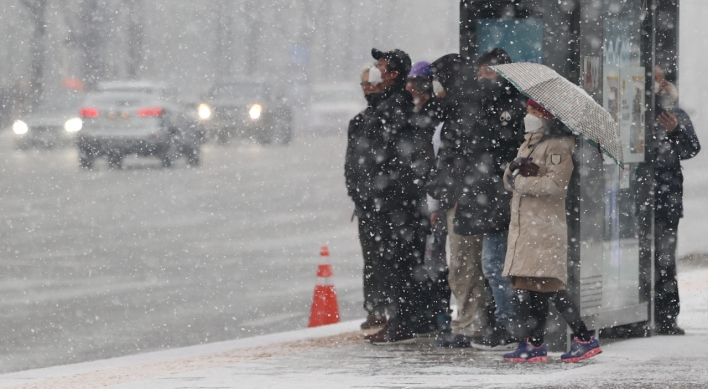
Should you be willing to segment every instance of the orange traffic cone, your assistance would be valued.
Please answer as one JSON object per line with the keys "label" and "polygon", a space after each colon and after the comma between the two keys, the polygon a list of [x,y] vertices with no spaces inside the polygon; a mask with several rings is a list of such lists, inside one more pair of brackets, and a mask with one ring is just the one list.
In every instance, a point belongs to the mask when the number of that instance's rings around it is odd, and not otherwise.
{"label": "orange traffic cone", "polygon": [[329,284],[329,279],[333,274],[332,267],[329,263],[329,251],[327,246],[322,246],[320,251],[321,261],[318,267],[317,275],[319,283],[315,286],[312,307],[308,327],[314,327],[336,323],[340,322],[340,318],[336,293],[334,285]]}

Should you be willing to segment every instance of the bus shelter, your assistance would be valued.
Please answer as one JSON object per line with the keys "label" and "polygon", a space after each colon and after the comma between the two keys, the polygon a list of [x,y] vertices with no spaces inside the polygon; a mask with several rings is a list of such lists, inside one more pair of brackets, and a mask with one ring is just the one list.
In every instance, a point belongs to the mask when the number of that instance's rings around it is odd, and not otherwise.
{"label": "bus shelter", "polygon": [[[652,162],[655,147],[652,136],[655,100],[653,89],[655,66],[661,67],[671,82],[678,82],[678,0],[462,0],[460,11],[460,53],[471,63],[486,50],[496,47],[504,48],[515,62],[535,62],[545,64],[570,80],[574,80],[610,112],[619,125],[624,151],[625,165],[622,169],[602,156],[596,148],[581,140],[576,143],[575,168],[567,203],[569,238],[568,290],[579,305],[582,315],[591,329],[616,334],[649,335],[652,327],[653,285],[653,225]],[[568,332],[563,322],[557,320],[550,326],[549,343],[554,349],[564,349],[568,343]]]}

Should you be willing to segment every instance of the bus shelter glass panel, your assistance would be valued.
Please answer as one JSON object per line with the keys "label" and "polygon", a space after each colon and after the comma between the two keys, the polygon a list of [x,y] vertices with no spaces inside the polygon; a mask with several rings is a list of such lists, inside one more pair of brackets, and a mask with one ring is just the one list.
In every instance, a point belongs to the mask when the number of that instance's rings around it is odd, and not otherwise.
{"label": "bus shelter glass panel", "polygon": [[639,207],[637,171],[638,164],[644,162],[645,152],[645,70],[641,65],[641,0],[605,3],[606,16],[603,21],[603,104],[618,124],[624,149],[625,167],[621,168],[606,158],[604,165],[604,213],[603,310],[618,309],[636,305],[640,302],[639,281],[639,224],[638,215]]}
{"label": "bus shelter glass panel", "polygon": [[477,19],[477,32],[478,36],[477,57],[481,56],[484,52],[496,48],[502,48],[508,53],[513,62],[526,62],[543,63],[543,21],[541,18],[489,19]]}

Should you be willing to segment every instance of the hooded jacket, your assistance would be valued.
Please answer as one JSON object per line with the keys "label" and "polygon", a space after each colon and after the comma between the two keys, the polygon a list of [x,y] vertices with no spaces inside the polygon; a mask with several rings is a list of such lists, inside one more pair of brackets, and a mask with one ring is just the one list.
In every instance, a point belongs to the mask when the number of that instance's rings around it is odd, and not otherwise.
{"label": "hooded jacket", "polygon": [[455,233],[462,235],[474,235],[491,232],[508,230],[510,215],[509,207],[511,199],[511,193],[505,190],[502,178],[507,165],[514,159],[523,141],[523,118],[525,114],[525,100],[514,86],[500,76],[493,80],[481,80],[480,85],[480,94],[481,112],[480,117],[473,127],[472,138],[467,150],[467,163],[472,167],[462,181],[462,192],[455,215]]}
{"label": "hooded jacket", "polygon": [[445,210],[452,209],[462,196],[464,178],[471,176],[473,167],[469,160],[473,135],[474,124],[479,120],[480,106],[477,93],[477,89],[471,68],[464,64],[458,54],[449,54],[437,60],[430,67],[447,94],[441,101],[444,124],[441,133],[441,140],[434,173],[427,188],[429,195],[440,202],[440,209]]}
{"label": "hooded jacket", "polygon": [[[528,289],[544,292],[563,290],[567,282],[567,249],[566,194],[574,166],[572,158],[574,150],[574,140],[571,136],[545,137],[543,131],[525,135],[525,140],[518,152],[517,157],[532,157],[534,163],[540,167],[537,176],[526,177],[516,175],[513,187],[507,178],[511,173],[507,167],[504,177],[505,188],[513,192],[506,258],[503,273],[503,277],[512,277],[512,284],[517,288]],[[541,280],[548,281],[541,284]]]}

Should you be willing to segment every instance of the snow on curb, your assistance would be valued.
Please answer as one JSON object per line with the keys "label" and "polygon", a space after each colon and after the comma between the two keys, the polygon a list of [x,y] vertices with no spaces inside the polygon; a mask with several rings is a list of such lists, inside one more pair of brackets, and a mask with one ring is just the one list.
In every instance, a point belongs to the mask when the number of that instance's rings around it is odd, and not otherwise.
{"label": "snow on curb", "polygon": [[355,344],[363,341],[359,331],[359,321],[352,321],[332,325],[236,340],[213,343],[96,361],[11,373],[0,376],[0,388],[15,388],[38,389],[42,388],[65,389],[93,388],[146,379],[166,375],[226,365],[248,360],[289,354],[319,348]]}

